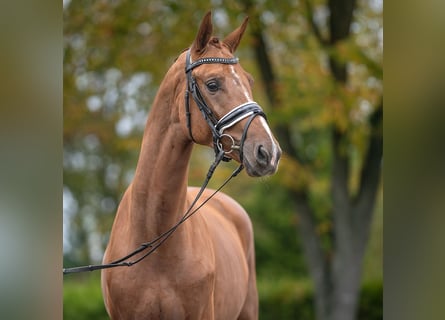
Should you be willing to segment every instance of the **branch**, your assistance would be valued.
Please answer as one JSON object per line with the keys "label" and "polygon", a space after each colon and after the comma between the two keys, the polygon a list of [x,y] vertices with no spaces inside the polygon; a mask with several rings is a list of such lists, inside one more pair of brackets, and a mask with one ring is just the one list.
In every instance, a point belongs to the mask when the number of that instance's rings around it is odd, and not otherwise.
{"label": "branch", "polygon": [[346,203],[349,203],[349,199],[348,184],[350,171],[349,160],[347,153],[346,147],[343,145],[345,136],[339,129],[334,127],[332,134],[333,155],[332,178],[332,191],[333,195],[334,209],[336,200]]}
{"label": "branch", "polygon": [[260,28],[252,30],[253,46],[256,57],[256,59],[266,91],[266,95],[269,103],[271,107],[275,106],[279,104],[278,97],[276,90],[276,80],[275,74],[273,70],[271,61],[270,57],[268,53],[267,47],[262,30]]}
{"label": "branch", "polygon": [[307,192],[296,192],[292,192],[292,197],[299,219],[299,233],[301,237],[304,254],[309,267],[309,270],[315,283],[316,288],[316,292],[325,293],[330,290],[331,281],[330,280],[330,273],[331,267],[328,255],[322,247],[320,238],[317,234],[315,216],[312,209],[309,206],[309,202],[307,198]]}
{"label": "branch", "polygon": [[322,35],[320,30],[313,17],[313,9],[312,5],[309,0],[304,0],[304,1],[306,8],[306,17],[313,32],[315,36],[323,47],[328,45],[328,41]]}
{"label": "branch", "polygon": [[353,19],[353,15],[357,0],[328,0],[328,5],[330,13],[329,25],[330,27],[330,36],[329,42],[332,46],[339,41],[348,38],[350,33],[350,27]]}
{"label": "branch", "polygon": [[[354,210],[357,210],[357,223],[363,224],[371,218],[375,202],[375,198],[381,177],[381,165],[383,153],[383,130],[382,126],[383,118],[383,100],[381,100],[379,105],[370,117],[371,135],[369,141],[369,145],[367,154],[361,171],[359,192],[354,202]],[[361,227],[358,224],[357,227]]]}
{"label": "branch", "polygon": [[351,205],[348,184],[350,173],[349,159],[344,145],[345,135],[338,130],[334,126],[332,136],[333,156],[331,188],[332,200],[332,212],[335,241],[334,245],[336,251],[346,248],[350,245],[352,234],[352,230]]}

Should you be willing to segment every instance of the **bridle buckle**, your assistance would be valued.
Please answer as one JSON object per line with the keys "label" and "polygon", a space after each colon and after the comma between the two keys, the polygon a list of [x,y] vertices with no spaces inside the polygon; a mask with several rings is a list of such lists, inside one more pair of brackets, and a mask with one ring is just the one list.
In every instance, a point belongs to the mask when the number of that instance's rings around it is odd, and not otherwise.
{"label": "bridle buckle", "polygon": [[[234,139],[231,135],[227,134],[222,134],[218,137],[217,142],[217,146],[219,150],[220,151],[224,152],[225,155],[229,154],[233,152],[233,150],[240,150],[240,146],[236,144]],[[230,145],[229,149],[224,149],[224,147],[221,141],[224,137],[227,137],[230,141],[231,145]]]}

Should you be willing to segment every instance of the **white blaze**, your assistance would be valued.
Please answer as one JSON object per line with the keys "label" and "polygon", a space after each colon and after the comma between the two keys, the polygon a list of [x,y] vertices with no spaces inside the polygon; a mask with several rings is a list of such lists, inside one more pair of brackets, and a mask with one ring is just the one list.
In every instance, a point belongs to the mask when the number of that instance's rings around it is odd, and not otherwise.
{"label": "white blaze", "polygon": [[[276,156],[278,152],[278,149],[274,139],[271,131],[268,125],[266,120],[261,116],[259,117],[258,117],[271,142],[272,146],[272,157],[270,163],[273,167],[275,160],[276,162]],[[234,78],[233,83],[240,86],[243,92],[243,93],[247,100],[247,102],[252,102],[253,100],[250,96],[248,91],[242,82],[238,74],[237,74],[233,65],[229,65],[232,74]]]}
{"label": "white blaze", "polygon": [[230,67],[231,72],[234,77],[233,81],[235,85],[237,85],[241,86],[242,91],[248,102],[253,101],[249,94],[249,93],[244,85],[241,80],[238,74],[237,74],[233,65],[228,66]]}
{"label": "white blaze", "polygon": [[268,135],[272,145],[273,150],[272,151],[272,156],[270,162],[271,165],[273,166],[276,160],[275,158],[277,154],[277,146],[273,138],[273,136],[269,127],[265,119],[263,119],[265,118],[260,116],[259,118],[262,125],[263,125],[264,129]]}

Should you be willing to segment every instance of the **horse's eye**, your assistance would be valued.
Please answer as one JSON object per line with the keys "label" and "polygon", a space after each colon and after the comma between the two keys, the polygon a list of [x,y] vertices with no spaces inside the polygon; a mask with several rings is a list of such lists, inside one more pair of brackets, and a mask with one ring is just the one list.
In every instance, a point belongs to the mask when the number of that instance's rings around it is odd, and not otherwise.
{"label": "horse's eye", "polygon": [[218,91],[219,87],[219,85],[217,81],[215,80],[210,80],[206,82],[207,89],[211,92],[215,92]]}

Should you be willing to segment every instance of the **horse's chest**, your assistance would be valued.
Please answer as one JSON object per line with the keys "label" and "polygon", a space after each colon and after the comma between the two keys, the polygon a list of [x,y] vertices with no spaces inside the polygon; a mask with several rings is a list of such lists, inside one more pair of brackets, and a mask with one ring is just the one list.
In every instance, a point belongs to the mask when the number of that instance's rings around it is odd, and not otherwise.
{"label": "horse's chest", "polygon": [[148,277],[150,281],[145,281],[144,290],[144,298],[140,299],[138,305],[139,314],[150,318],[163,319],[183,319],[187,318],[196,319],[207,319],[205,315],[209,312],[213,313],[213,300],[215,275],[213,270],[194,264],[194,268],[189,265],[173,266],[161,272],[155,277]]}

